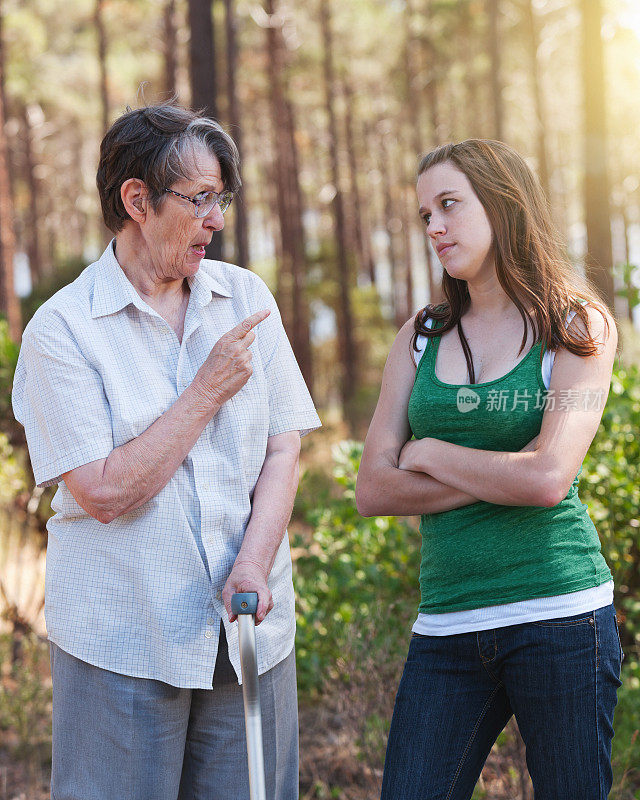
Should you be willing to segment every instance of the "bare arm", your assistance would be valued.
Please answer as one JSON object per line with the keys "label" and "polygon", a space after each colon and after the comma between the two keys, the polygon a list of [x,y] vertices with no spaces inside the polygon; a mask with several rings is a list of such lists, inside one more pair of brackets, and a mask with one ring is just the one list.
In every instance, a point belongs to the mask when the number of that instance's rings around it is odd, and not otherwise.
{"label": "bare arm", "polygon": [[383,375],[379,400],[366,438],[356,486],[356,502],[359,513],[364,516],[385,515],[410,515],[426,513],[437,513],[468,505],[477,501],[475,496],[448,485],[428,475],[398,468],[398,458],[401,450],[411,435],[407,417],[408,403],[415,377],[416,368],[410,354],[410,341],[413,331],[413,320],[409,320],[398,333],[387,360]]}
{"label": "bare arm", "polygon": [[243,542],[231,572],[221,594],[231,622],[237,618],[231,612],[231,597],[234,592],[257,591],[259,596],[256,623],[261,622],[274,605],[267,581],[290,518],[298,485],[299,473],[300,433],[296,430],[275,435],[268,438],[266,456],[253,495],[251,516],[245,532]]}
{"label": "bare arm", "polygon": [[77,467],[62,476],[73,497],[86,512],[105,524],[122,515],[134,510],[152,498],[167,484],[191,449],[206,426],[224,403],[245,385],[251,374],[251,353],[248,348],[255,338],[253,328],[269,315],[266,309],[252,315],[222,337],[216,344],[191,383],[170,408],[139,436],[113,450],[108,457]]}
{"label": "bare arm", "polygon": [[[588,312],[590,333],[600,344],[599,353],[583,358],[563,349],[557,352],[549,389],[556,401],[554,407],[545,409],[537,445],[533,451],[516,453],[487,451],[468,448],[434,439],[426,439],[407,443],[400,456],[401,468],[427,473],[436,463],[439,478],[488,502],[507,505],[555,506],[565,497],[598,429],[609,388],[617,342],[617,332],[613,318],[609,317],[609,333],[607,337],[603,317],[592,307]],[[585,332],[584,325],[578,316],[570,323]],[[601,402],[589,404],[589,399],[599,397]],[[561,403],[563,396],[569,403]]]}

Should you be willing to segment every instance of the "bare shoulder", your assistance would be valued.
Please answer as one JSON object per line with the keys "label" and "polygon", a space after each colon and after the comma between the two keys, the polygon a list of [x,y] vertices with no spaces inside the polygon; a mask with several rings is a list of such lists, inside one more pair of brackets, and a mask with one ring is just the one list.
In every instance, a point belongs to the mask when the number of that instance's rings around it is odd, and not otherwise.
{"label": "bare shoulder", "polygon": [[372,454],[391,453],[395,460],[401,448],[410,436],[407,414],[408,403],[415,379],[416,367],[411,354],[413,327],[413,318],[404,324],[396,336],[384,367],[379,398],[366,439],[363,457],[363,464],[367,464]]}
{"label": "bare shoulder", "polygon": [[395,366],[401,369],[410,370],[413,374],[416,368],[416,364],[414,356],[415,352],[413,349],[413,339],[415,330],[413,317],[406,321],[397,334],[387,359],[387,366]]}
{"label": "bare shoulder", "polygon": [[416,365],[412,355],[413,320],[408,320],[397,334],[386,361],[383,373],[379,400],[374,417],[374,421],[379,417],[386,414],[393,416],[398,415],[406,421],[406,409],[415,378],[416,370]]}
{"label": "bare shoulder", "polygon": [[568,327],[583,336],[590,335],[596,344],[597,350],[592,356],[582,356],[571,352],[565,348],[560,348],[557,353],[551,377],[550,387],[555,390],[576,389],[581,386],[595,390],[608,391],[617,350],[618,335],[615,320],[608,310],[589,305],[585,307],[587,324],[576,314]]}
{"label": "bare shoulder", "polygon": [[589,335],[599,346],[598,356],[610,351],[615,352],[618,340],[618,333],[615,320],[611,313],[605,308],[596,307],[590,303],[584,306],[587,317],[587,326],[577,313],[569,324],[569,329],[575,329],[583,335]]}

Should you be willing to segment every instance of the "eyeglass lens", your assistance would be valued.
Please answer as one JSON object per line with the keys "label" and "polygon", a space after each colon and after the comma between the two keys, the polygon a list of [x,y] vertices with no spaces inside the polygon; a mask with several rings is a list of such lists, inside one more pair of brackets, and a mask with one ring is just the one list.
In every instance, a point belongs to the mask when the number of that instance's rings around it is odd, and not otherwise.
{"label": "eyeglass lens", "polygon": [[234,196],[229,192],[224,192],[219,195],[214,192],[208,192],[200,197],[196,206],[196,213],[199,218],[206,216],[213,208],[217,201],[219,204],[220,210],[223,214],[228,208]]}

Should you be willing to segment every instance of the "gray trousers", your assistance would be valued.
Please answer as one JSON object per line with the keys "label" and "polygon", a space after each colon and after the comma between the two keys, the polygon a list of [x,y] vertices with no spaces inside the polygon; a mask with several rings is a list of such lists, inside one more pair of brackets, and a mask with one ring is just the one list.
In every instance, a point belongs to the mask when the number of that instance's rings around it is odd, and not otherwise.
{"label": "gray trousers", "polygon": [[[211,690],[177,688],[159,681],[121,675],[82,662],[50,642],[50,654],[53,685],[53,709],[52,800],[249,800],[249,786],[242,692],[227,656],[226,642],[222,639]],[[271,800],[296,800],[298,796],[298,731],[295,656],[293,652],[259,679],[261,701],[267,797]]]}

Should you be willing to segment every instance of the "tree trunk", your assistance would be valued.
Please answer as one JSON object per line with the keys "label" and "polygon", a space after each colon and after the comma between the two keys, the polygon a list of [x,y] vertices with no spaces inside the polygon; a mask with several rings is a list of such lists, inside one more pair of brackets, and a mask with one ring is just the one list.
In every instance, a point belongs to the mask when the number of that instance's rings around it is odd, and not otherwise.
{"label": "tree trunk", "polygon": [[481,137],[483,129],[483,107],[481,89],[476,67],[476,47],[474,25],[473,8],[467,7],[461,10],[460,32],[458,37],[460,45],[459,56],[460,61],[464,68],[465,104],[466,108],[465,127],[469,137]]}
{"label": "tree trunk", "polygon": [[[101,113],[101,139],[109,128],[110,110],[107,64],[107,51],[108,45],[104,17],[105,0],[96,0],[94,12],[94,21],[97,39],[97,52],[99,72],[99,89]],[[113,235],[100,218],[99,227],[99,234],[104,246],[109,242]]]}
{"label": "tree trunk", "polygon": [[488,28],[488,47],[490,58],[490,81],[492,102],[494,137],[502,142],[504,135],[504,106],[502,96],[501,68],[499,30],[500,0],[487,0]]}
{"label": "tree trunk", "polygon": [[168,97],[173,99],[177,94],[177,58],[178,48],[177,37],[175,0],[166,0],[163,12],[163,27],[164,33],[163,42],[164,64],[164,89]]}
{"label": "tree trunk", "polygon": [[401,221],[396,213],[396,206],[394,202],[394,189],[391,182],[390,171],[391,155],[388,143],[389,132],[381,129],[378,134],[379,138],[380,156],[381,192],[384,199],[383,211],[384,219],[384,225],[388,238],[388,256],[390,276],[392,309],[396,326],[400,328],[406,320],[400,282],[400,273],[398,265],[398,257],[396,245],[396,234]]}
{"label": "tree trunk", "polygon": [[359,127],[360,137],[363,144],[363,172],[366,201],[361,208],[361,221],[364,239],[368,243],[369,257],[369,282],[378,289],[376,270],[375,249],[372,233],[378,228],[377,219],[382,216],[377,213],[380,202],[378,185],[372,186],[371,173],[378,170],[378,141],[370,121],[362,120]]}
{"label": "tree trunk", "polygon": [[355,344],[353,336],[353,316],[351,295],[352,285],[348,259],[343,198],[340,183],[337,127],[335,113],[336,91],[333,62],[333,48],[329,0],[320,0],[320,23],[323,46],[323,72],[325,105],[328,121],[328,137],[331,177],[335,192],[332,207],[336,238],[336,248],[339,291],[337,321],[342,371],[341,392],[344,416],[353,430],[355,424],[353,401],[357,385]]}
{"label": "tree trunk", "polygon": [[[412,31],[413,8],[410,0],[406,0],[403,18],[404,26],[404,40],[402,53],[405,79],[406,105],[410,132],[410,147],[415,153],[414,159],[419,157],[422,144],[420,138],[421,124],[421,97],[416,88],[417,81],[414,57],[414,39]],[[404,308],[399,304],[399,312],[404,323],[413,310],[413,259],[412,255],[410,214],[408,192],[401,187],[398,202],[398,209],[401,225],[404,262]],[[403,160],[401,156],[397,161],[398,174],[403,175]]]}
{"label": "tree trunk", "polygon": [[546,115],[544,107],[543,94],[541,88],[541,72],[538,60],[538,51],[540,43],[539,25],[536,18],[532,0],[526,0],[524,10],[526,34],[530,64],[530,70],[536,118],[536,145],[539,179],[547,198],[551,200],[546,142]]}
{"label": "tree trunk", "polygon": [[103,14],[104,14],[104,0],[96,0],[94,15],[94,22],[96,27],[100,90],[102,131],[103,136],[109,128],[109,100],[107,70],[107,40]]}
{"label": "tree trunk", "polygon": [[[291,215],[292,198],[287,195],[288,179],[287,175],[291,165],[291,154],[288,147],[287,131],[282,130],[283,122],[290,120],[286,106],[284,68],[284,55],[280,32],[275,17],[274,0],[266,0],[265,8],[269,21],[266,29],[267,39],[267,61],[269,77],[269,93],[272,137],[275,160],[273,168],[273,179],[275,183],[275,190],[272,194],[276,205],[279,227],[279,241],[276,245],[276,256],[279,262],[277,269],[277,290],[276,297],[284,325],[293,343],[295,339],[293,320],[292,286],[293,264],[296,249],[293,240]],[[299,358],[295,345],[294,350]]]}
{"label": "tree trunk", "polygon": [[440,122],[440,112],[438,99],[440,74],[439,70],[440,60],[437,55],[432,37],[433,23],[432,0],[424,0],[419,10],[425,19],[419,39],[421,46],[419,54],[420,55],[421,69],[425,74],[424,91],[432,138],[428,139],[423,135],[417,154],[424,153],[440,142],[441,137]]}
{"label": "tree trunk", "polygon": [[625,285],[627,304],[627,315],[630,322],[633,323],[634,317],[634,307],[633,300],[635,288],[631,280],[632,276],[632,272],[629,268],[630,262],[630,243],[629,220],[624,200],[620,208],[620,212],[622,220],[623,230],[625,257],[624,255],[625,273]]}
{"label": "tree trunk", "polygon": [[415,212],[415,202],[412,207],[409,201],[409,195],[407,190],[403,189],[401,193],[400,201],[401,221],[402,225],[405,278],[405,313],[404,317],[405,321],[414,313],[413,264],[413,259],[411,237],[411,214]]}
{"label": "tree trunk", "polygon": [[421,130],[421,96],[417,89],[417,71],[415,61],[415,55],[414,38],[412,30],[413,8],[411,0],[406,0],[403,18],[404,28],[404,41],[402,54],[404,63],[405,87],[407,105],[406,106],[411,133],[411,145],[415,153],[415,157],[418,158],[424,147]]}
{"label": "tree trunk", "polygon": [[[15,237],[13,221],[14,213],[10,187],[8,164],[8,152],[5,125],[4,90],[0,90],[0,313],[7,317],[9,336],[16,342],[20,340],[22,330],[20,305],[14,290],[14,269]],[[0,8],[0,87],[4,87],[4,51],[2,37],[2,12]]]}
{"label": "tree trunk", "polygon": [[[417,72],[415,64],[412,27],[411,25],[413,10],[410,0],[407,0],[404,17],[405,33],[404,59],[406,80],[407,108],[412,135],[411,144],[416,160],[426,151],[426,144],[422,139],[421,112],[421,97],[417,89]],[[430,69],[431,75],[427,96],[431,113],[432,131],[432,143],[436,141],[437,115],[436,85],[433,71]],[[426,237],[424,241],[425,251],[425,258],[424,265],[427,272],[430,302],[435,297],[435,290],[432,266],[429,250],[429,243]],[[429,5],[426,9],[427,16],[431,14]],[[431,44],[427,52],[432,55]]]}
{"label": "tree trunk", "polygon": [[[241,115],[236,85],[236,69],[238,58],[237,35],[237,28],[233,0],[225,0],[225,25],[227,49],[227,86],[229,117],[229,123],[232,134],[242,157],[242,148]],[[247,213],[245,201],[246,195],[245,191],[241,189],[234,201],[235,262],[240,266],[247,267],[249,259],[248,248],[247,219]]]}
{"label": "tree trunk", "polygon": [[[6,137],[8,174],[10,191],[10,195],[12,199],[15,197],[15,164],[16,160],[12,150],[15,145],[15,135],[13,141]],[[6,92],[4,77],[6,73],[4,58],[4,51],[2,47],[2,43],[0,43],[0,59],[2,62],[0,65],[0,72],[2,79],[0,82],[0,93],[6,121],[11,111]],[[4,0],[0,0],[0,39],[3,35],[2,31],[3,27],[2,13],[2,7]]]}
{"label": "tree trunk", "polygon": [[281,263],[278,272],[278,301],[285,326],[289,335],[299,365],[308,387],[312,391],[312,359],[309,324],[308,302],[305,291],[306,277],[306,262],[304,238],[302,193],[300,188],[298,158],[293,107],[286,93],[285,58],[281,28],[282,22],[276,17],[273,0],[266,0],[265,9],[269,19],[267,30],[267,52],[273,144],[275,159],[276,204],[279,222]]}
{"label": "tree trunk", "polygon": [[[190,32],[189,57],[191,92],[191,104],[193,109],[201,112],[210,118],[217,119],[217,90],[213,15],[212,13],[212,0],[188,0],[188,20]],[[223,236],[222,231],[216,231],[211,242],[206,248],[206,258],[222,261],[222,248]]]}
{"label": "tree trunk", "polygon": [[[76,124],[71,119],[68,139],[72,144],[74,151],[79,155],[73,162],[74,180],[79,192],[83,192],[85,184],[85,177],[83,167],[82,151],[86,146],[86,142],[83,138],[81,125],[78,120]],[[74,253],[83,253],[89,237],[88,233],[92,221],[84,207],[74,208],[72,230],[75,241]],[[47,271],[51,271],[53,260],[51,257],[46,267]],[[110,236],[112,235],[102,223],[102,230]]]}
{"label": "tree trunk", "polygon": [[375,273],[370,244],[364,234],[364,228],[365,210],[358,182],[359,173],[356,155],[356,141],[354,131],[353,111],[355,103],[355,97],[348,78],[344,78],[343,89],[345,101],[345,128],[351,200],[350,205],[352,210],[351,219],[351,225],[353,232],[354,248],[358,256],[359,269],[361,273],[367,275],[371,283],[375,283]]}
{"label": "tree trunk", "polygon": [[[31,220],[41,220],[40,205],[40,185],[35,173],[35,160],[33,150],[34,133],[30,111],[23,102],[20,108],[24,133],[24,173],[25,183],[28,188],[29,196],[29,212]],[[43,274],[39,235],[40,228],[39,224],[28,224],[26,233],[27,243],[26,247],[29,260],[30,271],[33,283],[37,284],[41,279]]]}
{"label": "tree trunk", "polygon": [[612,270],[612,244],[611,239],[609,183],[607,164],[606,112],[603,45],[601,35],[601,0],[581,0],[582,24],[582,62],[585,138],[585,215],[587,239],[586,273],[598,289],[610,309],[614,311],[614,292]]}

